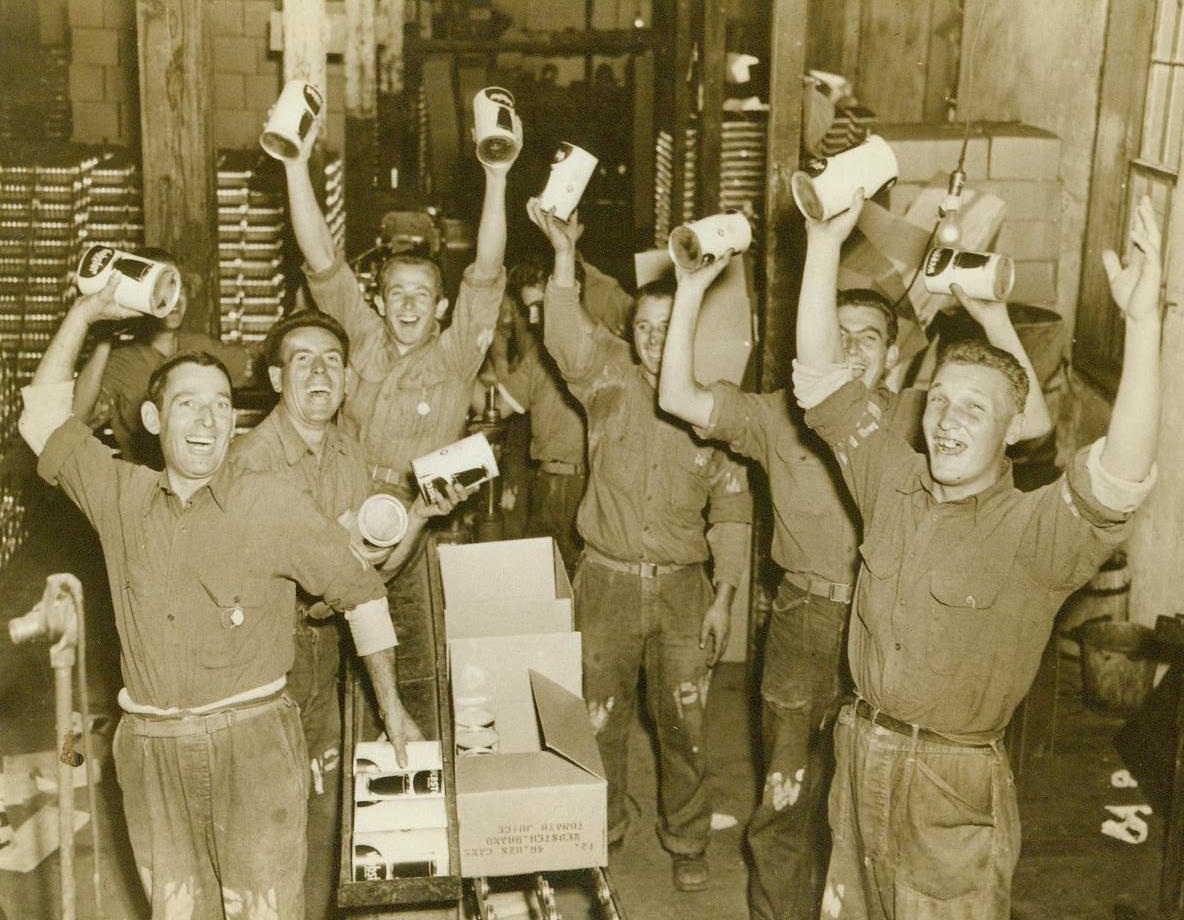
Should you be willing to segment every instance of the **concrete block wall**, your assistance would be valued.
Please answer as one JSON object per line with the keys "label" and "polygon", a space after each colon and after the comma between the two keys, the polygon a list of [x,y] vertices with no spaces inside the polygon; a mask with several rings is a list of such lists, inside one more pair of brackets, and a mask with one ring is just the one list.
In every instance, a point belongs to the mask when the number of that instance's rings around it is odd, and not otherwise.
{"label": "concrete block wall", "polygon": [[[1059,173],[1061,142],[1053,133],[1017,123],[973,124],[964,167],[967,174],[967,188],[995,195],[1006,203],[1004,219],[994,249],[1015,259],[1016,281],[1010,300],[1057,309],[1058,265],[1060,257],[1062,188]],[[899,182],[889,191],[889,206],[894,213],[903,214],[924,187],[936,184],[944,187],[957,163],[965,129],[958,125],[881,125],[876,130],[891,144],[899,164]]]}
{"label": "concrete block wall", "polygon": [[[79,143],[138,144],[138,63],[135,39],[135,0],[68,0],[68,23],[72,43],[71,92],[74,131],[72,139]],[[219,148],[244,149],[256,147],[264,120],[282,85],[282,54],[269,51],[269,22],[275,6],[272,0],[201,0],[210,3],[209,19],[214,57],[214,79],[210,112],[215,124],[215,142]],[[344,149],[344,68],[340,59],[330,58],[327,68],[327,116],[324,136],[330,149]]]}
{"label": "concrete block wall", "polygon": [[132,144],[138,139],[138,110],[135,94],[135,79],[138,67],[135,39],[135,8],[133,0],[68,0],[67,18],[72,54],[70,76],[73,128],[72,140],[87,143]]}

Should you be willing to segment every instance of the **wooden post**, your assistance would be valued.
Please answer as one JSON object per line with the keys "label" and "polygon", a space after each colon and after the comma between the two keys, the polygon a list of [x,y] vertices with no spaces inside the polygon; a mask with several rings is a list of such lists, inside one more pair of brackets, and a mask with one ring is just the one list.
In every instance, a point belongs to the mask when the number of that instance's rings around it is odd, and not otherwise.
{"label": "wooden post", "polygon": [[674,39],[673,60],[673,110],[671,128],[672,139],[671,220],[671,229],[686,220],[685,193],[687,182],[686,158],[688,149],[686,129],[689,125],[692,108],[696,101],[692,97],[694,74],[692,53],[694,45],[692,25],[696,5],[689,0],[675,0],[673,12]]}
{"label": "wooden post", "polygon": [[137,15],[145,238],[147,244],[164,246],[174,253],[182,270],[192,280],[187,291],[189,305],[184,327],[219,334],[219,303],[216,177],[216,148],[209,102],[213,95],[213,49],[209,18],[211,5],[183,0],[136,0]]}
{"label": "wooden post", "polygon": [[808,19],[807,0],[774,0],[770,21],[770,72],[766,183],[763,236],[765,284],[762,308],[763,339],[761,351],[761,390],[771,390],[785,383],[794,341],[795,306],[800,286],[800,266],[804,257],[803,222],[792,197],[790,178],[799,161],[801,138],[802,80]]}
{"label": "wooden post", "polygon": [[698,218],[719,212],[720,192],[723,106],[725,95],[726,48],[728,15],[725,0],[708,0],[703,9],[703,38],[701,60],[702,109],[699,120],[698,157],[697,213],[691,216]]}
{"label": "wooden post", "polygon": [[312,84],[323,92],[326,88],[326,74],[327,20],[324,0],[284,0],[282,8],[283,54],[283,80],[300,79]]}
{"label": "wooden post", "polygon": [[[349,166],[344,175],[345,206],[347,217],[346,251],[350,254],[359,252],[369,244],[374,220],[368,209],[372,201],[376,184],[376,91],[375,0],[346,0],[345,95],[345,161]],[[388,22],[389,30],[397,30],[401,36],[402,22],[401,15],[398,22]]]}

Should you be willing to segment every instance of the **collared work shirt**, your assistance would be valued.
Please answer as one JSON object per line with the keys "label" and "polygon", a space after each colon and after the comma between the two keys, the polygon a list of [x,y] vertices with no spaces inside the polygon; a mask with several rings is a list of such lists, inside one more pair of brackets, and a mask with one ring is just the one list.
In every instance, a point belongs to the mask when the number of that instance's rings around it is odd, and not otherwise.
{"label": "collared work shirt", "polygon": [[[788,392],[782,389],[769,393],[745,393],[729,381],[719,381],[710,386],[714,402],[709,426],[696,430],[702,437],[723,440],[736,453],[759,462],[767,474],[773,511],[772,560],[785,570],[839,584],[854,584],[858,566],[859,516],[829,448],[806,424]],[[882,394],[890,410],[889,429],[903,434],[918,423],[918,392],[912,389],[893,396],[884,388]]]}
{"label": "collared work shirt", "polygon": [[[103,370],[98,397],[87,421],[93,429],[109,423],[116,442],[124,459],[160,470],[164,467],[158,439],[144,429],[141,418],[141,406],[145,398],[151,373],[167,359],[149,343],[131,343],[113,349]],[[246,348],[222,343],[203,333],[182,331],[178,335],[178,351],[202,351],[212,354],[224,363],[229,371],[232,385],[239,386],[249,382],[252,370],[252,355]]]}
{"label": "collared work shirt", "polygon": [[233,440],[230,450],[230,461],[244,470],[280,474],[291,484],[309,496],[324,513],[335,520],[346,510],[356,510],[370,493],[370,472],[360,446],[356,440],[331,423],[325,430],[320,458],[309,447],[292,423],[282,402],[259,425]]}
{"label": "collared work shirt", "polygon": [[723,440],[738,454],[758,461],[767,472],[773,513],[772,560],[787,571],[813,576],[838,584],[853,584],[857,567],[858,517],[829,448],[801,421],[800,414],[791,417],[790,396],[784,389],[764,394],[746,393],[730,382],[720,381],[710,387],[715,402],[709,426],[698,430],[704,437]]}
{"label": "collared work shirt", "polygon": [[[546,343],[571,391],[584,407],[588,421],[589,482],[576,520],[581,536],[596,549],[619,560],[675,564],[702,563],[710,557],[702,512],[707,508],[709,525],[751,522],[751,502],[745,470],[722,451],[697,441],[688,430],[659,414],[655,390],[632,359],[631,346],[597,324],[589,331],[581,314],[577,290],[549,282],[546,291]],[[716,553],[715,581],[736,585],[746,546]],[[730,528],[742,541],[747,528]]]}
{"label": "collared work shirt", "polygon": [[236,471],[225,465],[184,505],[172,491],[166,474],[114,459],[82,423],[70,418],[51,435],[39,460],[38,473],[48,482],[59,485],[94,525],[103,546],[121,649],[121,664],[126,689],[135,703],[160,708],[195,708],[280,680],[293,662],[292,620],[296,583],[341,611],[385,597],[385,586],[376,572],[352,554],[346,530],[324,516],[306,496],[271,475]]}
{"label": "collared work shirt", "polygon": [[342,420],[343,429],[360,441],[368,464],[389,469],[400,479],[395,485],[401,497],[411,499],[415,494],[410,477],[412,460],[448,444],[463,435],[474,382],[493,334],[504,289],[504,270],[494,278],[478,278],[473,265],[466,270],[448,329],[436,331],[424,342],[402,355],[383,318],[365,302],[355,276],[339,252],[333,265],[322,273],[304,268],[316,305],[342,323],[351,340],[350,373]]}
{"label": "collared work shirt", "polygon": [[[580,465],[585,463],[587,435],[583,409],[570,393],[552,357],[537,342],[525,348],[518,366],[502,383],[507,392],[531,417],[531,458],[540,461],[556,461]],[[615,278],[584,262],[585,281],[581,297],[586,314],[616,335],[623,334],[633,307],[633,298],[621,288]]]}
{"label": "collared work shirt", "polygon": [[1085,448],[1056,482],[1026,494],[1014,488],[1009,460],[997,483],[963,500],[942,502],[935,497],[927,459],[883,425],[885,401],[856,381],[847,383],[806,413],[807,422],[830,444],[864,519],[861,569],[851,621],[848,652],[852,676],[862,697],[891,715],[962,740],[980,740],[999,736],[1032,683],[1057,610],[1067,595],[1088,580],[1128,533],[1130,515],[1104,507],[1094,495]]}
{"label": "collared work shirt", "polygon": [[504,388],[523,409],[530,413],[530,456],[539,461],[559,461],[572,464],[584,464],[586,436],[583,411],[569,392],[550,356],[536,346],[526,350],[518,365],[501,383]]}

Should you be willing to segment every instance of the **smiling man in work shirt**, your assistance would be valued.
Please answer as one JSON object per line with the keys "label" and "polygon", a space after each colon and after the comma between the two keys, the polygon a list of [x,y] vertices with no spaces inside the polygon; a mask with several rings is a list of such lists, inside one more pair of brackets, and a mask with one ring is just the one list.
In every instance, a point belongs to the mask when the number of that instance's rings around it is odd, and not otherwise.
{"label": "smiling man in work shirt", "polygon": [[834,299],[837,253],[810,241],[799,307],[794,385],[808,423],[829,444],[863,519],[862,563],[850,624],[848,659],[858,697],[841,711],[835,730],[836,771],[828,805],[834,842],[821,915],[846,920],[871,918],[1007,920],[1020,839],[1016,794],[1001,735],[1031,685],[1058,609],[1067,595],[1086,582],[1129,532],[1131,515],[1152,485],[1160,410],[1160,238],[1149,200],[1143,199],[1133,220],[1131,261],[1124,269],[1112,251],[1103,256],[1112,294],[1126,321],[1124,363],[1107,436],[1080,451],[1058,481],[1026,494],[1015,489],[1005,448],[1020,438],[1030,380],[1017,359],[1001,349],[976,341],[951,345],[939,359],[922,421],[928,456],[917,453],[886,425],[886,402],[845,367]]}
{"label": "smiling man in work shirt", "polygon": [[72,413],[73,369],[90,324],[131,315],[114,302],[115,279],[101,293],[79,298],[69,309],[25,392],[20,432],[39,459],[38,473],[64,491],[96,528],[103,548],[120,642],[124,686],[117,696],[123,713],[112,745],[133,853],[155,917],[302,917],[308,760],[297,707],[283,690],[293,659],[292,618],[297,584],[347,615],[358,654],[367,658],[387,733],[398,746],[415,729],[396,691],[392,632],[382,579],[351,550],[349,533],[320,512],[309,498],[273,477],[232,470],[225,462],[235,422],[229,376],[217,359],[198,351],[175,355],[153,372],[142,412],[145,427],[159,436],[165,467],[163,473],[116,459]]}

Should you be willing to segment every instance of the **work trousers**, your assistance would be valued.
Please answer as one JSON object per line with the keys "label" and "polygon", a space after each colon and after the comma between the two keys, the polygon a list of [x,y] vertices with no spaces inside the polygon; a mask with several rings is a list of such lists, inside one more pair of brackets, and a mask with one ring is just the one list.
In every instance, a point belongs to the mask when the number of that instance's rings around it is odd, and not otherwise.
{"label": "work trousers", "polygon": [[710,832],[711,806],[707,784],[705,751],[707,698],[711,672],[707,665],[708,651],[698,648],[702,618],[714,595],[702,565],[693,565],[650,577],[611,569],[584,556],[577,566],[574,586],[577,626],[581,633],[585,696],[608,780],[608,843],[622,840],[628,826],[627,791],[628,738],[634,715],[639,668],[645,667],[646,704],[657,734],[659,761],[659,838],[666,849],[673,854],[698,855],[706,849]]}
{"label": "work trousers", "polygon": [[784,578],[773,604],[763,647],[761,730],[765,777],[761,799],[750,821],[746,835],[752,860],[748,894],[752,920],[812,920],[816,915],[826,871],[829,842],[826,824],[826,795],[833,767],[831,723],[843,685],[841,651],[849,606],[806,592]]}
{"label": "work trousers", "polygon": [[828,800],[833,843],[821,917],[858,920],[1009,920],[1011,880],[1020,852],[1020,825],[1014,783],[1002,743],[972,747],[908,736],[855,715],[854,706],[843,706],[835,731],[836,771]]}
{"label": "work trousers", "polygon": [[576,515],[586,487],[586,475],[581,473],[548,473],[541,469],[536,472],[531,498],[529,519],[527,525],[527,536],[551,536],[555,539],[569,575],[573,572],[582,544],[576,525]]}
{"label": "work trousers", "polygon": [[308,760],[297,706],[284,696],[272,704],[184,720],[155,720],[124,713],[113,738],[113,755],[124,802],[125,817],[135,861],[156,920],[285,920],[304,916],[303,888]]}
{"label": "work trousers", "polygon": [[332,915],[335,903],[334,894],[340,856],[341,810],[341,749],[343,740],[339,677],[340,641],[337,618],[310,620],[300,614],[294,631],[295,653],[293,666],[288,675],[287,691],[299,707],[309,757],[310,781],[306,838],[308,855],[304,879],[306,920],[322,920]]}

